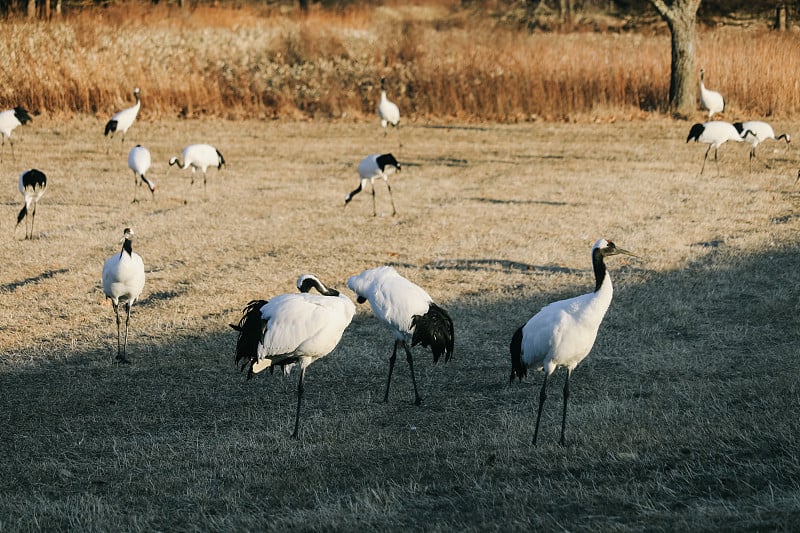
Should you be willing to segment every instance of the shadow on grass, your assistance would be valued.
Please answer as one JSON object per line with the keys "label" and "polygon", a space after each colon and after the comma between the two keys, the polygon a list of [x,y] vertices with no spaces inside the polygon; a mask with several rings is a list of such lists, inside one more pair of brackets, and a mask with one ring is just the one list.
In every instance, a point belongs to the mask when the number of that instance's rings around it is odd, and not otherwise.
{"label": "shadow on grass", "polygon": [[[508,385],[511,333],[545,303],[591,290],[590,272],[559,293],[536,293],[537,277],[545,267],[485,258],[461,259],[439,265],[402,265],[413,280],[415,268],[447,268],[466,273],[499,265],[514,278],[502,295],[474,295],[445,303],[456,324],[456,355],[449,364],[432,367],[429,352],[414,347],[417,377],[424,404],[414,407],[407,364],[398,356],[388,405],[382,401],[392,340],[363,305],[336,351],[308,367],[300,442],[288,438],[294,418],[297,376],[261,375],[248,382],[233,364],[235,334],[224,321],[196,334],[149,336],[134,331],[128,350],[134,365],[113,366],[106,350],[73,349],[74,357],[0,373],[0,442],[4,451],[0,466],[0,514],[9,524],[53,529],[91,525],[98,529],[188,529],[187,524],[223,529],[274,526],[308,529],[480,529],[501,523],[524,531],[535,524],[570,529],[674,528],[678,523],[714,529],[735,523],[746,529],[790,529],[797,515],[799,467],[796,450],[799,405],[800,277],[797,246],[741,258],[719,243],[683,270],[661,273],[608,263],[617,292],[593,351],[573,375],[566,448],[558,447],[563,369],[551,381],[537,450],[529,447],[541,376],[533,371],[525,382]],[[558,267],[540,275],[583,273]],[[530,274],[520,291],[519,272]]]}
{"label": "shadow on grass", "polygon": [[64,274],[70,271],[64,267],[60,269],[53,269],[43,272],[38,275],[29,277],[21,280],[10,282],[0,286],[0,292],[13,292],[29,284],[40,282],[40,281],[52,278],[60,274]]}

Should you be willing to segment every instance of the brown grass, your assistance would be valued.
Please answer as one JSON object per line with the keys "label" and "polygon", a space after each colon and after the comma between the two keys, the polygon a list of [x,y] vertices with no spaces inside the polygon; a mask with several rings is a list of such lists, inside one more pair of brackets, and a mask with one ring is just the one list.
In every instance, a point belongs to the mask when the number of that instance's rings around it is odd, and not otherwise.
{"label": "brown grass", "polygon": [[[142,87],[143,114],[152,118],[210,116],[229,118],[362,118],[374,116],[380,77],[388,77],[390,98],[400,105],[404,120],[440,123],[448,120],[517,122],[543,119],[553,121],[630,119],[666,112],[669,82],[669,36],[665,25],[644,33],[529,33],[488,10],[464,9],[451,2],[411,5],[357,6],[335,11],[313,10],[306,16],[275,8],[199,6],[185,11],[164,3],[157,6],[130,2],[99,10],[87,10],[50,23],[6,20],[0,40],[0,106],[24,105],[40,113],[69,117],[78,112],[104,117],[128,103],[133,85]],[[762,117],[790,119],[799,113],[800,45],[792,32],[782,34],[759,29],[723,28],[701,32],[697,48],[698,65],[706,68],[708,86],[724,93],[728,103],[727,119]]]}
{"label": "brown grass", "polygon": [[[0,306],[0,530],[534,530],[792,530],[800,512],[798,434],[798,201],[794,149],[767,144],[760,153],[774,168],[747,173],[747,146],[722,146],[719,175],[697,176],[705,146],[685,143],[687,124],[660,119],[613,124],[476,125],[467,127],[407,126],[385,138],[376,123],[142,120],[133,127],[124,151],[106,153],[101,120],[83,116],[64,123],[43,117],[15,132],[18,161],[2,163]],[[310,270],[340,289],[349,274],[387,262],[424,287],[454,315],[457,353],[451,364],[434,368],[424,350],[415,350],[423,405],[414,407],[406,364],[398,364],[389,405],[380,404],[392,339],[362,305],[337,350],[308,369],[301,441],[290,441],[296,380],[264,375],[248,383],[233,365],[234,333],[228,328],[247,301],[290,291],[298,274]],[[589,246],[602,235],[642,257],[609,261],[617,292],[593,352],[574,374],[566,449],[557,446],[562,371],[552,381],[538,449],[529,448],[540,375],[510,386],[508,345],[512,332],[546,302],[590,290]],[[98,288],[102,261],[117,250],[122,227],[133,225],[149,277],[142,300],[134,309],[129,350],[134,365],[123,368],[111,365],[115,341],[112,311]],[[343,208],[343,195],[356,185],[355,165],[366,153],[392,150],[405,168],[392,182],[399,215],[372,217],[368,192]],[[20,203],[14,180],[27,165],[45,169],[51,182],[37,216],[38,238],[26,242],[11,228]],[[188,141],[210,141],[223,152],[230,167],[211,175],[207,193],[165,162]],[[136,141],[147,145],[154,155],[157,200],[131,204],[133,179],[125,164],[126,150]],[[377,184],[379,211],[388,210],[386,189]]]}

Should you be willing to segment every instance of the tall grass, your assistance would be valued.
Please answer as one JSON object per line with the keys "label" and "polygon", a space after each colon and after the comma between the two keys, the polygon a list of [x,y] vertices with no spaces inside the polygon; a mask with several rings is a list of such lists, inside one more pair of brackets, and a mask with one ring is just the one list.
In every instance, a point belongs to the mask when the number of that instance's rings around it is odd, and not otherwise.
{"label": "tall grass", "polygon": [[[317,10],[305,15],[268,9],[201,6],[188,11],[171,6],[128,3],[102,10],[91,10],[53,22],[4,21],[0,44],[0,106],[24,105],[38,112],[53,114],[106,113],[128,102],[133,85],[141,86],[146,117],[174,116],[362,118],[373,115],[380,77],[388,77],[390,98],[398,103],[406,119],[481,121],[571,120],[632,117],[667,111],[670,61],[669,36],[665,27],[645,33],[531,33],[492,17],[492,13],[460,8],[452,2],[419,5],[361,6],[335,11]],[[741,28],[700,32],[697,62],[706,68],[708,86],[723,92],[733,115],[793,117],[800,112],[800,42],[793,35]]]}

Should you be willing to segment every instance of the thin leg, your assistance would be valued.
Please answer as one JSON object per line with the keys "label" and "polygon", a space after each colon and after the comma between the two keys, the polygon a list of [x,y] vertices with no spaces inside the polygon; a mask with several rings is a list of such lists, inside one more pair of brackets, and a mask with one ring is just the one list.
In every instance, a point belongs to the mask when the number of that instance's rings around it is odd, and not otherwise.
{"label": "thin leg", "polygon": [[560,442],[561,446],[566,446],[565,435],[565,429],[567,410],[567,404],[569,396],[569,386],[571,373],[571,369],[568,369],[563,390],[563,403],[562,424]]}
{"label": "thin leg", "polygon": [[376,209],[376,205],[375,190],[374,182],[371,183],[372,191],[373,213],[373,217],[377,215]]}
{"label": "thin leg", "polygon": [[125,331],[124,340],[122,349],[122,353],[121,358],[118,354],[118,360],[122,363],[127,364],[131,362],[126,358],[127,348],[127,343],[129,328],[129,324],[131,309],[132,306],[130,302],[126,302],[125,307],[126,305],[127,316],[126,314]]}
{"label": "thin leg", "polygon": [[389,370],[384,399],[383,402],[386,403],[388,402],[388,397],[391,379],[392,374],[394,365],[396,360],[396,354],[398,345],[401,341],[395,340],[393,352],[389,360]]}
{"label": "thin leg", "polygon": [[402,343],[407,355],[407,362],[408,362],[411,374],[415,397],[415,405],[420,405],[422,401],[421,397],[418,393],[416,381],[414,371],[413,364],[413,360],[411,352],[407,344],[404,342]]}
{"label": "thin leg", "polygon": [[703,166],[702,164],[700,175],[704,174],[703,173],[705,164],[706,164],[707,158],[711,148],[711,145],[709,145],[704,157]]}
{"label": "thin leg", "polygon": [[718,149],[715,149],[715,156],[714,158],[717,171],[717,175],[718,177],[720,176],[720,172],[718,160]]}
{"label": "thin leg", "polygon": [[386,179],[387,188],[389,193],[390,198],[393,209],[392,216],[396,215],[396,210],[395,205],[393,201],[393,199],[391,187],[388,181],[388,179]]}
{"label": "thin leg", "polygon": [[301,367],[300,375],[298,385],[298,392],[297,390],[298,397],[295,426],[294,431],[291,437],[297,439],[299,434],[299,426],[301,406],[302,399],[304,388],[304,378],[306,369],[305,367]]}
{"label": "thin leg", "polygon": [[540,392],[538,412],[536,420],[535,430],[533,440],[533,444],[535,447],[537,440],[540,420],[543,408],[546,398],[546,388],[548,375],[545,372],[544,378]]}
{"label": "thin leg", "polygon": [[112,302],[112,303],[116,318],[117,332],[118,350],[116,360],[119,361],[122,359],[121,350],[121,339],[120,326],[121,322],[120,320],[119,313],[118,304]]}
{"label": "thin leg", "polygon": [[11,149],[12,157],[13,160],[16,161],[15,155],[13,147],[13,140],[9,138],[9,144]]}
{"label": "thin leg", "polygon": [[30,235],[30,239],[33,239],[34,231],[34,225],[36,209],[37,204],[35,201],[32,205],[32,207],[30,215],[31,220]]}
{"label": "thin leg", "polygon": [[138,202],[137,197],[137,186],[139,185],[137,173],[134,170],[134,198],[132,203],[136,203]]}

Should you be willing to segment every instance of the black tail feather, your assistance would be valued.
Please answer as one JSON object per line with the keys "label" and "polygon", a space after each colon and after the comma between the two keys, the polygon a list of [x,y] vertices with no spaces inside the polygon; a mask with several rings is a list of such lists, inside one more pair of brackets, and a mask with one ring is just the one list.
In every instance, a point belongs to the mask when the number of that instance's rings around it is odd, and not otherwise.
{"label": "black tail feather", "polygon": [[117,132],[116,131],[118,122],[115,120],[109,120],[105,127],[105,131],[104,135],[107,136],[111,133]]}
{"label": "black tail feather", "polygon": [[17,220],[17,226],[20,224],[27,214],[27,205],[23,205],[23,206],[18,215]]}
{"label": "black tail feather", "polygon": [[520,382],[527,374],[527,368],[522,359],[522,350],[523,330],[521,326],[513,335],[510,346],[512,368],[509,382],[511,383],[516,376]]}
{"label": "black tail feather", "polygon": [[420,343],[425,347],[431,347],[435,364],[441,356],[445,354],[445,362],[449,362],[453,354],[454,342],[454,329],[452,320],[447,311],[431,302],[428,312],[424,315],[416,315],[412,317],[412,326],[414,330],[412,338],[412,347]]}
{"label": "black tail feather", "polygon": [[14,114],[18,121],[19,120],[22,125],[24,125],[29,122],[32,122],[32,118],[25,108],[21,107],[22,106],[18,106],[14,108]]}
{"label": "black tail feather", "polygon": [[252,376],[252,365],[257,361],[258,353],[258,345],[262,338],[264,329],[264,324],[261,315],[261,308],[268,303],[266,300],[253,300],[243,309],[243,316],[238,325],[229,325],[235,330],[239,332],[236,350],[235,363],[240,366],[241,371],[249,367],[248,376],[249,380]]}
{"label": "black tail feather", "polygon": [[221,169],[221,167],[226,165],[225,159],[219,150],[216,150],[219,160],[218,169]]}

